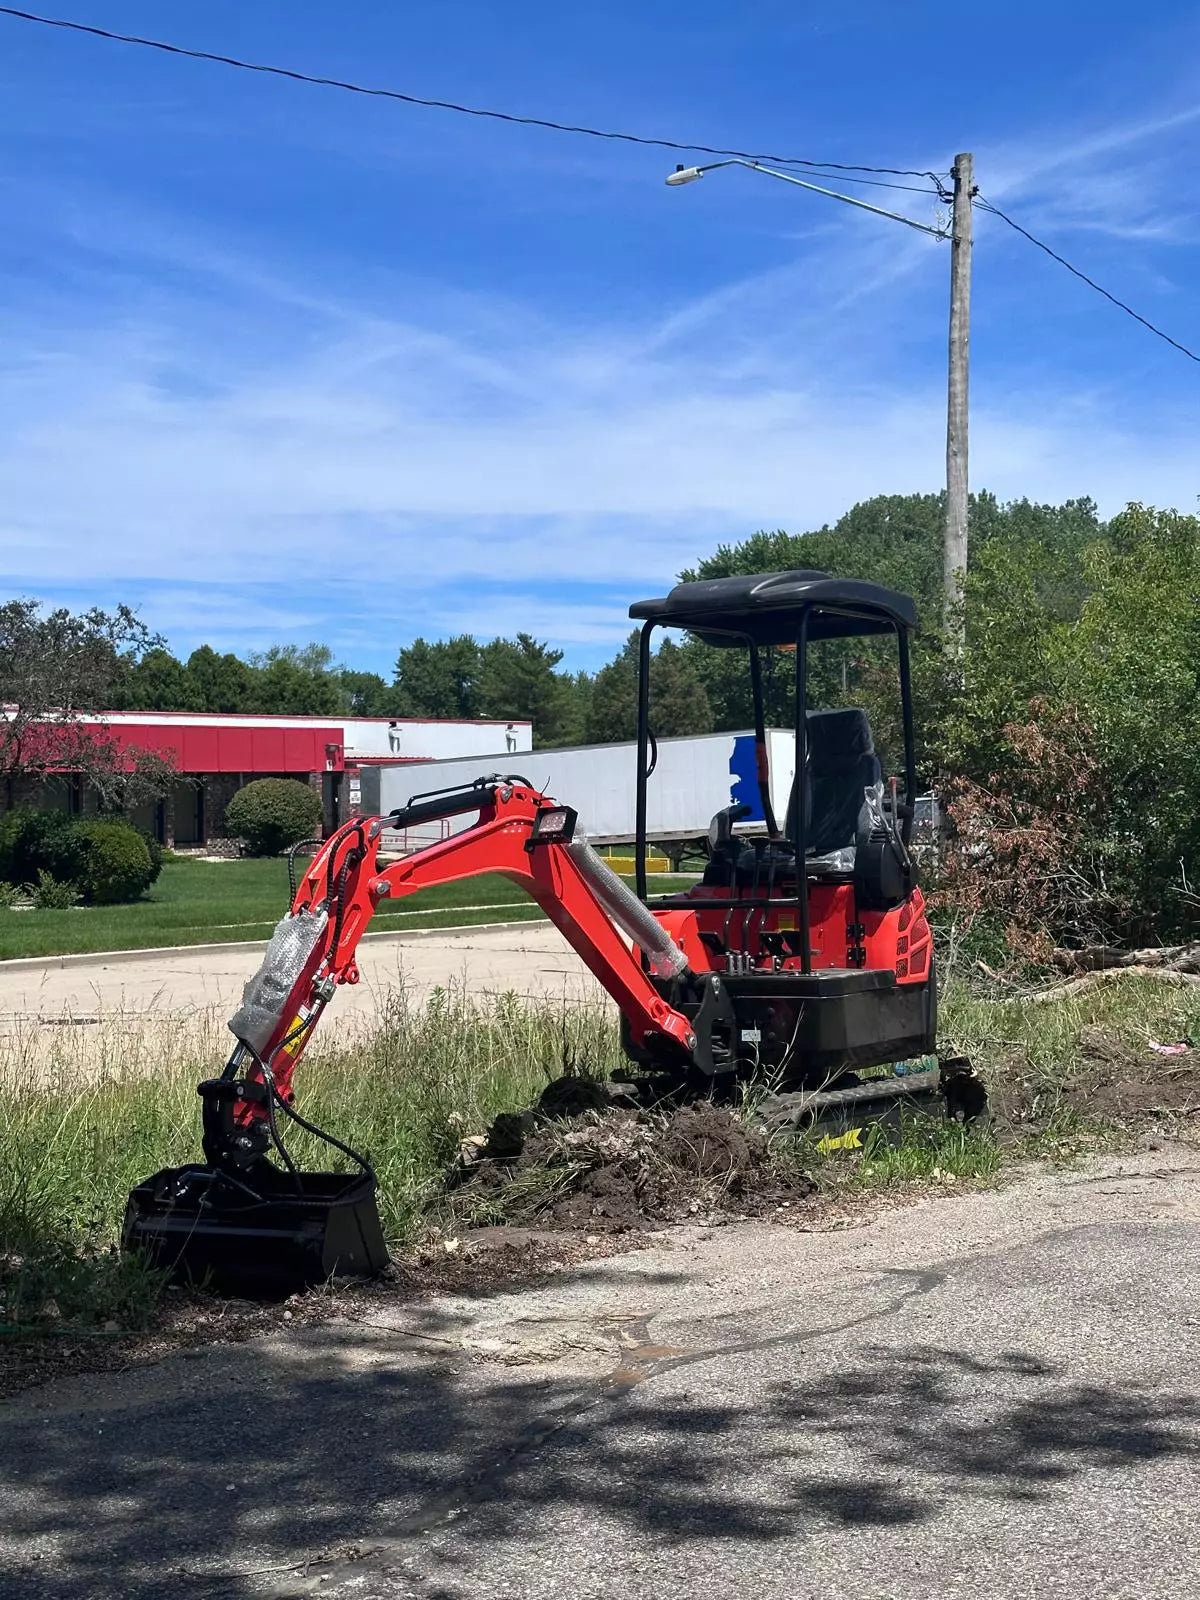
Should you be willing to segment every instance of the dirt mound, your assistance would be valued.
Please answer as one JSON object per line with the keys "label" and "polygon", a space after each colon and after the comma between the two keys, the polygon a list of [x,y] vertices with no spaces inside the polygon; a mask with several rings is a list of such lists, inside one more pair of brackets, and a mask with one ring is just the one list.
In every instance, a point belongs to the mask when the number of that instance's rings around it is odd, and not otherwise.
{"label": "dirt mound", "polygon": [[[707,1103],[654,1111],[631,1108],[619,1089],[596,1085],[580,1092],[551,1086],[536,1111],[499,1117],[485,1140],[473,1141],[455,1175],[455,1210],[466,1223],[511,1223],[602,1232],[630,1230],[719,1210],[747,1216],[813,1194],[816,1184],[786,1155],[773,1152],[765,1135],[749,1127],[727,1109]],[[547,1108],[582,1105],[574,1115],[547,1115]]]}
{"label": "dirt mound", "polygon": [[1002,1061],[990,1094],[993,1119],[1000,1124],[1021,1124],[1036,1128],[1057,1111],[1075,1112],[1083,1118],[1129,1124],[1167,1120],[1182,1126],[1185,1118],[1194,1123],[1200,1116],[1200,1049],[1188,1048],[1169,1055],[1159,1054],[1143,1041],[1131,1041],[1101,1026],[1085,1026],[1079,1033],[1076,1058],[1059,1079],[1034,1070],[1025,1056],[1013,1053]]}

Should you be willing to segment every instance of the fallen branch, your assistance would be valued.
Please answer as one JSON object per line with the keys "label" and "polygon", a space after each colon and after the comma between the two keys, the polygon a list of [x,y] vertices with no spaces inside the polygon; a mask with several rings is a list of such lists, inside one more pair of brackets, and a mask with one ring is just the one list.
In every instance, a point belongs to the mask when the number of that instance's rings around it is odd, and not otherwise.
{"label": "fallen branch", "polygon": [[1152,968],[1184,973],[1200,973],[1200,943],[1167,947],[1152,947],[1129,951],[1109,946],[1094,946],[1079,950],[1055,949],[1052,958],[1056,966],[1067,973],[1083,973],[1114,969],[1145,969]]}
{"label": "fallen branch", "polygon": [[1043,1003],[1070,997],[1095,987],[1105,982],[1123,978],[1143,978],[1182,988],[1200,987],[1200,973],[1159,966],[1142,964],[1106,968],[1027,994],[1024,998],[1031,1003]]}

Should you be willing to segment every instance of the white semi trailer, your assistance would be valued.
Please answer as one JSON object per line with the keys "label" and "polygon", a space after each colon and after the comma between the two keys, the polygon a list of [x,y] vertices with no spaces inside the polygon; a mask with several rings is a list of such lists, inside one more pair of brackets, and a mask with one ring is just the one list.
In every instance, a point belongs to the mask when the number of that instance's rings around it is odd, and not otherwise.
{"label": "white semi trailer", "polygon": [[[577,809],[580,829],[596,844],[623,844],[634,840],[637,743],[631,742],[534,751],[508,757],[499,755],[364,767],[362,774],[362,812],[380,814],[402,807],[415,795],[467,785],[495,774],[517,773],[538,789]],[[753,731],[659,739],[653,772],[647,786],[647,839],[670,849],[705,838],[715,813],[741,802],[749,808],[737,831],[762,831],[766,822],[757,777]],[[767,730],[771,803],[780,826],[785,826],[794,773],[794,735],[788,730]],[[384,835],[383,847],[408,853],[473,824],[474,813]]]}

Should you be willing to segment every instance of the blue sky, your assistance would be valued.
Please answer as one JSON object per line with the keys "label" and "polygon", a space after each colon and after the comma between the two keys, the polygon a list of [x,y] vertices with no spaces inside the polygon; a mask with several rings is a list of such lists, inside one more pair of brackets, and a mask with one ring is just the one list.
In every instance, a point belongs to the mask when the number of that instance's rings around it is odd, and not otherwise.
{"label": "blue sky", "polygon": [[[418,634],[533,632],[562,646],[572,666],[597,666],[625,635],[628,601],[659,591],[695,556],[766,526],[803,532],[874,492],[938,489],[943,473],[947,247],[918,234],[735,168],[678,191],[664,187],[670,153],[514,128],[254,76],[0,19],[0,341],[0,554],[5,590],[75,604],[130,602],[184,654],[200,641],[244,651],[317,638],[351,664],[388,670],[399,646]],[[834,161],[947,170],[957,149],[973,149],[980,190],[1185,343],[1200,345],[1200,11],[1166,0],[1153,7],[988,0],[976,6],[818,3],[695,4],[389,3],[61,0],[74,19],[427,95],[672,138]],[[972,402],[972,485],[1048,500],[1090,492],[1108,512],[1131,499],[1195,509],[1200,370],[1105,304],[995,220],[977,213]],[[862,189],[853,191],[937,221],[927,196]]]}

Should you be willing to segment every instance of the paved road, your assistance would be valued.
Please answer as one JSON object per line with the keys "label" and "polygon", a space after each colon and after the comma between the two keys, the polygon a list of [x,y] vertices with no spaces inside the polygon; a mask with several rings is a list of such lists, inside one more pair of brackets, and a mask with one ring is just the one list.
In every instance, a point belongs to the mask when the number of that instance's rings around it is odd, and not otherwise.
{"label": "paved road", "polygon": [[[262,947],[230,946],[194,950],[176,948],[139,954],[0,963],[0,1027],[22,1017],[59,1018],[117,1011],[147,1013],[235,1007],[243,985],[259,964]],[[586,970],[555,928],[543,923],[370,937],[359,946],[359,964],[365,981],[360,989],[344,988],[338,999],[338,1013],[353,1014],[370,1008],[371,986],[390,984],[402,976],[414,995],[421,996],[434,986],[467,977],[480,992],[556,993],[592,983]]]}
{"label": "paved road", "polygon": [[[159,1060],[164,1039],[178,1040],[180,1027],[190,1028],[196,1047],[223,1052],[229,1040],[224,1024],[239,1002],[243,985],[261,961],[261,948],[226,946],[203,950],[173,949],[134,956],[0,963],[0,1077],[93,1075],[109,1060],[129,1066]],[[463,983],[475,996],[511,992],[533,998],[600,999],[603,992],[555,928],[548,924],[516,925],[367,938],[358,948],[362,983],[340,989],[322,1030],[372,1026],[379,1015],[381,994],[400,984],[414,1001],[422,1001],[435,986]]]}
{"label": "paved road", "polygon": [[1035,1175],[1005,1189],[896,1209],[842,1232],[807,1232],[764,1224],[674,1231],[651,1249],[561,1272],[545,1288],[410,1307],[382,1298],[367,1319],[171,1359],[150,1370],[50,1386],[0,1410],[1,1592],[41,1600],[328,1595],[420,1600],[750,1597],[754,1600],[1028,1600],[1029,1595],[1149,1600],[1195,1593],[1196,1484],[1200,1479],[1200,1153],[1170,1148],[1064,1175]]}

